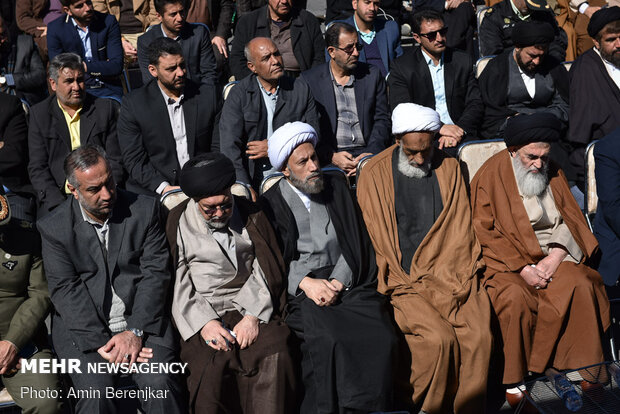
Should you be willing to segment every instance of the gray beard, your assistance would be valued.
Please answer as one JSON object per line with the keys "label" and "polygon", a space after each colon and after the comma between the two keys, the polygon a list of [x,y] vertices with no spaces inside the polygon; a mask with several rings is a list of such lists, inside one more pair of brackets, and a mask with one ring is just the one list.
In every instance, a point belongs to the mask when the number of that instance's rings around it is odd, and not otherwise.
{"label": "gray beard", "polygon": [[526,169],[518,157],[513,157],[512,160],[515,172],[515,175],[518,186],[522,194],[526,196],[539,196],[544,193],[548,185],[548,164],[544,164],[539,173],[533,173]]}
{"label": "gray beard", "polygon": [[413,178],[420,179],[427,176],[431,169],[431,161],[434,150],[432,150],[428,161],[421,167],[417,165],[412,165],[409,161],[407,157],[400,146],[398,149],[398,170],[404,175],[409,178]]}
{"label": "gray beard", "polygon": [[[292,173],[289,168],[290,175],[288,178],[291,184],[300,191],[305,194],[317,194],[323,191],[324,185],[324,181],[321,173],[315,173],[309,176],[304,180],[300,179]],[[312,182],[308,180],[316,176],[320,177]]]}

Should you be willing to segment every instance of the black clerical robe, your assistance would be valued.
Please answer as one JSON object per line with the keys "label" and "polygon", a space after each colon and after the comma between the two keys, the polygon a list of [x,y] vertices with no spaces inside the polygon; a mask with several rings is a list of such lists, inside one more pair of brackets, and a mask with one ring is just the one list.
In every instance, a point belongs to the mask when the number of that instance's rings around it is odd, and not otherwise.
{"label": "black clerical robe", "polygon": [[[335,228],[341,251],[353,273],[351,288],[341,292],[338,300],[331,306],[319,307],[302,292],[296,296],[289,296],[287,323],[300,340],[302,355],[302,371],[305,389],[305,394],[301,409],[301,413],[332,413],[344,408],[366,411],[383,411],[391,409],[393,366],[397,341],[391,319],[387,311],[385,299],[376,290],[376,279],[377,271],[374,251],[359,210],[346,185],[341,179],[325,175],[325,188],[322,194],[331,220]],[[275,185],[262,196],[263,208],[274,226],[286,267],[300,255],[297,249],[298,229],[292,212],[283,196],[279,185]],[[317,278],[329,278],[329,274],[317,272],[312,275]]]}

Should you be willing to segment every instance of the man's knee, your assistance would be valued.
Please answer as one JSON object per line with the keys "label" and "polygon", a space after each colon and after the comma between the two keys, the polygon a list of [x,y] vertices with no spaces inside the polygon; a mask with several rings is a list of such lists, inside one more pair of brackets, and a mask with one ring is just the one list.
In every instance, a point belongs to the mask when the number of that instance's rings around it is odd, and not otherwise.
{"label": "man's knee", "polygon": [[27,399],[19,402],[19,405],[23,413],[34,414],[58,414],[62,412],[62,404],[59,397],[57,398],[39,398]]}

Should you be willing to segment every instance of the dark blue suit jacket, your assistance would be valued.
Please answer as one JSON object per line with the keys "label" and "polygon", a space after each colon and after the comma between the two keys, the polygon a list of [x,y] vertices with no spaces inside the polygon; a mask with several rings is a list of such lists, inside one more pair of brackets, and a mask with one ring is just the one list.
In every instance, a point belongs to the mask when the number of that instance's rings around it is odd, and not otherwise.
{"label": "dark blue suit jacket", "polygon": [[89,29],[92,57],[89,61],[85,59],[85,50],[76,28],[68,15],[64,15],[53,21],[48,26],[48,32],[47,36],[48,50],[50,60],[60,53],[71,52],[76,53],[86,60],[87,70],[86,83],[87,87],[95,85],[96,77],[108,87],[102,90],[90,89],[89,92],[100,97],[109,91],[108,96],[116,96],[120,98],[122,91],[119,77],[123,69],[123,51],[119,25],[112,15],[95,12],[93,18],[88,28]]}
{"label": "dark blue suit jacket", "polygon": [[[403,54],[403,50],[400,43],[400,31],[399,26],[395,21],[389,20],[379,17],[377,17],[374,22],[374,27],[376,34],[376,38],[383,63],[388,72],[390,71],[392,61]],[[360,51],[359,62],[366,62],[366,58],[364,48]],[[343,21],[355,27],[354,16],[350,16],[349,18]],[[330,59],[326,51],[326,60]]]}
{"label": "dark blue suit jacket", "polygon": [[[369,152],[375,154],[385,149],[390,138],[390,116],[386,91],[386,84],[379,69],[372,65],[360,62],[353,74],[355,78],[354,87],[356,106],[361,129],[367,145],[354,155]],[[320,117],[320,138],[317,147],[317,151],[323,163],[330,163],[333,152],[337,151],[337,141],[336,137],[337,117],[336,99],[329,67],[330,63],[328,62],[302,73],[301,78],[306,81],[314,98]]]}
{"label": "dark blue suit jacket", "polygon": [[598,270],[606,285],[615,285],[620,276],[620,127],[596,143],[594,148],[595,166],[595,171],[598,199],[598,208],[594,223],[594,233],[598,240],[602,255],[601,261]]}

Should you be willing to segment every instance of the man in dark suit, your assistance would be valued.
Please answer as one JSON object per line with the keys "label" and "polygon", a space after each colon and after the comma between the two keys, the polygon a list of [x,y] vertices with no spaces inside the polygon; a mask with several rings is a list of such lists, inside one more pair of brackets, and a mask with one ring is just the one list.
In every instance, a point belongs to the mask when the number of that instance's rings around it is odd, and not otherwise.
{"label": "man in dark suit", "polygon": [[434,10],[423,10],[414,14],[413,21],[414,38],[421,46],[411,48],[400,58],[395,61],[388,80],[389,90],[389,100],[392,111],[398,104],[409,102],[435,109],[440,115],[443,125],[439,132],[440,149],[450,148],[454,149],[469,136],[474,136],[483,115],[484,110],[477,82],[474,75],[472,58],[463,52],[446,48],[447,29],[440,13]]}
{"label": "man in dark suit", "polygon": [[273,41],[269,38],[259,37],[251,41],[246,48],[248,52],[248,67],[253,73],[234,86],[224,104],[220,124],[220,151],[234,162],[237,180],[252,185],[256,191],[259,187],[263,178],[275,171],[269,162],[267,152],[267,140],[276,129],[288,122],[301,121],[311,124],[317,131],[319,126],[319,116],[310,89],[304,81],[293,79],[284,75],[282,56]]}
{"label": "man in dark suit", "polygon": [[28,172],[41,207],[40,213],[45,214],[62,202],[68,193],[63,170],[63,161],[70,151],[84,144],[91,143],[104,147],[109,155],[115,179],[118,183],[122,182],[123,175],[120,152],[116,134],[116,121],[118,110],[118,105],[115,100],[96,98],[85,92],[83,61],[78,55],[71,53],[62,53],[51,60],[49,70],[49,82],[55,94],[31,108],[29,119],[28,144],[29,155]]}
{"label": "man in dark suit", "polygon": [[25,116],[21,102],[17,97],[0,92],[0,185],[15,193],[21,194],[27,197],[34,197],[34,190],[30,182],[27,169],[28,163],[28,128]]}
{"label": "man in dark suit", "polygon": [[359,52],[359,61],[375,65],[380,69],[380,73],[385,77],[388,73],[390,69],[392,61],[403,54],[403,51],[400,44],[400,30],[398,24],[392,20],[387,20],[382,17],[377,17],[377,12],[379,8],[380,0],[353,0],[352,5],[355,13],[344,21],[357,29],[359,37],[364,47]]}
{"label": "man in dark suit", "polygon": [[[166,307],[167,290],[170,281],[169,260],[165,237],[161,226],[158,200],[117,190],[108,161],[101,147],[86,145],[72,152],[65,161],[65,173],[73,196],[37,224],[42,237],[42,248],[51,299],[54,306],[52,336],[58,357],[79,359],[84,370],[80,373],[69,373],[76,390],[101,392],[101,398],[78,398],[76,413],[117,413],[113,398],[105,398],[107,387],[114,387],[117,379],[114,374],[88,373],[86,363],[108,362],[132,365],[136,363],[171,363],[175,359],[173,331]],[[148,413],[183,413],[183,401],[180,383],[174,375],[149,372],[131,374],[140,390],[164,391],[165,398],[141,398],[142,409]],[[88,393],[79,395],[94,396]]]}
{"label": "man in dark suit", "polygon": [[39,102],[45,98],[47,94],[45,75],[45,68],[36,46],[31,36],[24,34],[18,36],[14,39],[10,38],[7,26],[0,16],[0,75],[0,91],[15,94],[32,105]]}
{"label": "man in dark suit", "polygon": [[353,176],[359,161],[366,156],[378,153],[387,147],[390,135],[390,123],[385,82],[377,66],[359,62],[361,44],[355,27],[343,22],[334,22],[326,32],[326,46],[331,59],[328,63],[318,66],[303,73],[302,77],[307,83],[315,100],[320,116],[320,138],[317,147],[317,152],[323,165],[333,164]]}
{"label": "man in dark suit", "polygon": [[598,198],[598,207],[594,223],[594,233],[599,243],[602,255],[598,270],[607,286],[617,286],[620,278],[620,239],[620,127],[597,142],[594,148],[596,182]]}
{"label": "man in dark suit", "polygon": [[153,77],[149,69],[149,47],[155,39],[166,37],[176,40],[181,46],[187,70],[187,78],[196,83],[204,83],[217,84],[216,62],[211,43],[210,33],[206,25],[189,23],[186,20],[185,3],[181,0],[155,0],[154,5],[161,24],[153,26],[143,35],[138,38],[138,61],[142,74],[143,83],[148,83]]}
{"label": "man in dark suit", "polygon": [[194,156],[211,151],[217,151],[219,143],[217,122],[219,117],[220,95],[213,84],[197,84],[186,78],[186,67],[181,44],[171,39],[162,37],[154,40],[149,49],[149,70],[153,79],[146,85],[128,94],[123,100],[118,125],[118,133],[124,166],[129,171],[129,177],[126,185],[128,190],[149,195],[162,194],[178,187],[178,175],[184,163]]}
{"label": "man in dark suit", "polygon": [[291,0],[269,0],[268,4],[243,16],[237,23],[231,50],[230,64],[232,73],[238,81],[251,74],[247,66],[247,58],[244,47],[253,39],[259,37],[271,38],[282,55],[284,68],[288,76],[297,77],[300,73],[325,61],[324,46],[320,26],[316,17],[307,11],[302,9],[293,8]]}
{"label": "man in dark suit", "polygon": [[120,100],[123,92],[119,76],[123,69],[123,53],[119,25],[114,17],[94,11],[91,0],[61,0],[66,15],[51,22],[48,26],[48,52],[50,61],[59,53],[72,52],[81,56],[84,61],[84,67],[86,75],[86,86],[90,94],[100,97],[114,97]]}

